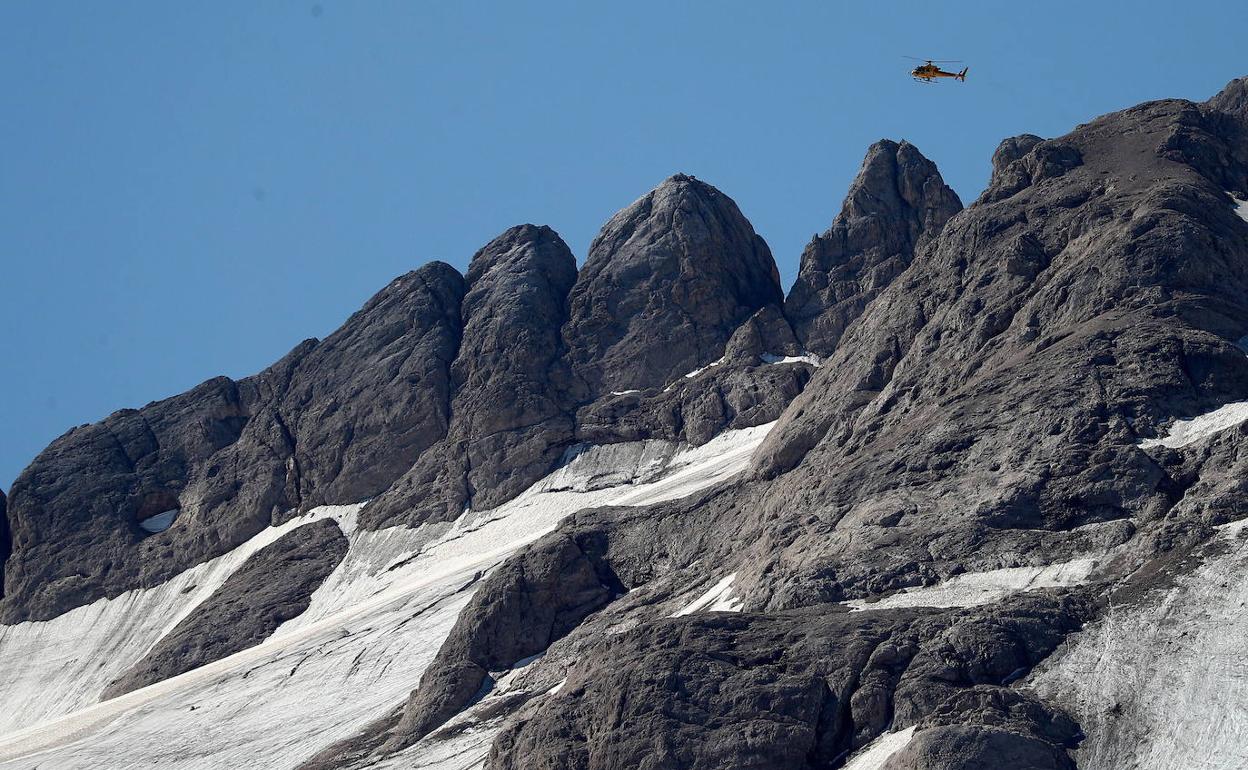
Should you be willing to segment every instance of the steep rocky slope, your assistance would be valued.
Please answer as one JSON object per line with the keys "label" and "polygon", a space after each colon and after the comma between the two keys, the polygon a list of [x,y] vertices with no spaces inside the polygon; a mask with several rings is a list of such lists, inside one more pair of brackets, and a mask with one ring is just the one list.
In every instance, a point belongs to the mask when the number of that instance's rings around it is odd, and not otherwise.
{"label": "steep rocky slope", "polygon": [[[709,767],[991,768],[1232,767],[1245,723],[1211,716],[1248,689],[1214,627],[1245,628],[1241,580],[1248,355],[1248,80],[1238,80],[1208,102],[1158,101],[1099,118],[1057,139],[1015,136],[996,150],[990,187],[965,210],[931,163],[907,143],[874,144],[830,229],[807,247],[794,291],[782,298],[770,253],[732,201],[706,183],[678,174],[608,221],[581,270],[553,230],[526,224],[503,233],[474,256],[465,279],[438,263],[396,280],[325,342],[310,341],[255,378],[211,381],[189,393],[67,433],[38,458],[9,494],[4,619],[0,632],[0,660],[18,660],[96,616],[93,633],[124,654],[87,678],[96,693],[142,688],[84,710],[78,695],[0,742],[0,758],[52,751],[64,766],[92,766],[106,746],[141,753],[165,699],[192,692],[237,732],[228,682],[264,711],[305,665],[341,682],[356,703],[335,720],[310,688],[292,708],[319,730],[294,744],[247,733],[278,767]],[[27,700],[43,680],[65,689],[60,673],[13,675],[7,692]],[[1185,679],[1117,674],[1118,659],[1142,671],[1147,655]],[[176,755],[186,763],[221,767],[230,751],[218,748]],[[1160,706],[1187,682],[1183,701],[1197,718],[1179,718]],[[125,606],[157,608],[151,629],[126,616]],[[1182,649],[1187,633],[1210,654]]]}

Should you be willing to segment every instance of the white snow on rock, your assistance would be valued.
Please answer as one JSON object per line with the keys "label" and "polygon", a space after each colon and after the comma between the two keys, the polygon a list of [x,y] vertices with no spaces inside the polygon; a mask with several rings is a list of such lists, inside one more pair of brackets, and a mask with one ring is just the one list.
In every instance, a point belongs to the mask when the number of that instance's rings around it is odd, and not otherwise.
{"label": "white snow on rock", "polygon": [[1172,587],[1161,588],[1138,604],[1111,606],[1106,614],[1069,639],[1026,680],[1036,692],[1069,708],[1087,736],[1075,754],[1082,770],[1172,770],[1237,770],[1248,766],[1248,657],[1244,652],[1248,631],[1248,541],[1244,541],[1242,522],[1220,529],[1229,551],[1206,558],[1198,569],[1178,577]]}
{"label": "white snow on rock", "polygon": [[[582,451],[577,470],[560,469],[510,502],[489,511],[467,512],[453,523],[415,529],[362,530],[355,524],[362,505],[321,507],[278,527],[271,527],[229,553],[184,572],[164,584],[81,607],[52,620],[0,628],[0,767],[98,768],[103,767],[292,767],[329,745],[350,736],[403,702],[440,646],[481,577],[517,549],[551,531],[563,517],[581,508],[604,505],[645,505],[686,495],[741,472],[772,425],[725,433],[700,448],[666,447],[654,463],[655,450]],[[99,693],[227,579],[251,554],[296,527],[327,516],[335,519],[349,539],[348,554],[313,596],[308,611],[282,625],[263,643],[211,664],[99,704]],[[431,745],[427,739],[403,754],[405,766],[463,768],[483,761],[501,717]],[[578,491],[563,485],[571,478],[603,479],[617,472],[623,483]],[[631,470],[612,469],[610,463],[623,457]]]}
{"label": "white snow on rock", "polygon": [[635,394],[640,392],[640,390],[634,389],[619,391],[611,391],[610,395],[618,396]]}
{"label": "white snow on rock", "polygon": [[173,509],[144,519],[139,522],[139,526],[146,531],[150,533],[159,533],[168,529],[181,511],[177,509]]}
{"label": "white snow on rock", "polygon": [[886,733],[880,736],[851,756],[842,770],[880,770],[888,759],[907,745],[915,733],[915,726],[899,731]]}
{"label": "white snow on rock", "polygon": [[[723,364],[726,358],[722,357],[721,358],[706,365],[693,370],[683,375],[681,379],[691,379],[695,378],[704,372],[712,368]],[[680,379],[667,385],[662,392],[670,392],[680,381]]]}
{"label": "white snow on rock", "polygon": [[804,351],[800,354],[795,356],[781,356],[769,353],[765,353],[761,355],[762,360],[768,364],[780,364],[807,363],[817,368],[821,366],[822,362],[818,356],[808,352]]}
{"label": "white snow on rock", "polygon": [[1248,201],[1240,200],[1232,194],[1232,199],[1235,205],[1238,216],[1246,222],[1248,222]]}
{"label": "white snow on rock", "polygon": [[1216,433],[1239,424],[1248,419],[1248,401],[1240,401],[1227,404],[1211,412],[1186,420],[1176,420],[1165,437],[1142,440],[1138,445],[1145,449],[1156,446],[1164,446],[1170,448],[1180,448],[1202,440]]}
{"label": "white snow on rock", "polygon": [[684,378],[691,379],[712,368],[723,364],[725,359],[722,356],[721,358],[706,365],[706,366],[698,368],[684,375]]}
{"label": "white snow on rock", "polygon": [[268,528],[229,553],[181,573],[157,588],[130,591],[110,600],[100,600],[47,621],[0,626],[0,704],[0,735],[94,704],[105,687],[140,659],[155,643],[219,587],[249,556],[298,526],[328,514],[328,507],[278,526]]}
{"label": "white snow on rock", "polygon": [[959,574],[933,586],[908,588],[877,600],[853,600],[845,603],[855,611],[909,607],[969,607],[998,601],[1016,592],[1047,588],[1076,586],[1085,582],[1098,564],[1098,559],[1085,558],[1068,562],[1038,567],[1021,567],[1005,568],[983,572]]}
{"label": "white snow on rock", "polygon": [[732,573],[719,581],[700,597],[672,615],[672,617],[678,617],[700,612],[740,612],[743,605],[742,600],[732,597],[732,587],[736,577],[736,573]]}

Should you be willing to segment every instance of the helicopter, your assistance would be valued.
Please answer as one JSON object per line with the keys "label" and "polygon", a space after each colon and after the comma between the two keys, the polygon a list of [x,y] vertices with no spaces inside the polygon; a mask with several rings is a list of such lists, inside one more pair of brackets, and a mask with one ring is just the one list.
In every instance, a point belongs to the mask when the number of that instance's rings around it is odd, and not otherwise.
{"label": "helicopter", "polygon": [[952,78],[964,82],[969,68],[964,67],[960,72],[948,72],[941,69],[937,64],[950,63],[962,63],[958,60],[941,60],[919,59],[915,57],[904,57],[918,61],[924,62],[913,69],[910,74],[917,82],[932,83],[938,78]]}

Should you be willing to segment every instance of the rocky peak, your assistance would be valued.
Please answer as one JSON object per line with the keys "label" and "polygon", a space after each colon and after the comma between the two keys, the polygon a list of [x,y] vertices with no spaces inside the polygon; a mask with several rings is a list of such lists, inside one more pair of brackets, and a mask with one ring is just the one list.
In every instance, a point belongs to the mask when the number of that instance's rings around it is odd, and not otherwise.
{"label": "rocky peak", "polygon": [[1232,81],[1206,103],[1214,109],[1234,116],[1248,126],[1248,77],[1241,77]]}
{"label": "rocky peak", "polygon": [[571,293],[569,320],[563,331],[570,361],[589,401],[606,391],[658,387],[718,359],[734,329],[759,308],[783,301],[777,269],[767,246],[730,198],[710,185],[689,176],[676,174],[615,216],[606,224],[591,246],[589,256]]}
{"label": "rocky peak", "polygon": [[552,469],[573,437],[570,399],[561,384],[567,382],[560,331],[566,319],[567,296],[576,278],[575,257],[552,228],[525,224],[508,229],[473,255],[467,275],[468,289],[463,302],[463,337],[452,371],[454,393],[450,407],[450,425],[445,438],[424,453],[417,464],[388,492],[370,506],[363,519],[373,527],[401,521],[412,523],[453,518],[467,506],[486,509],[509,499]]}
{"label": "rocky peak", "polygon": [[1023,134],[1018,136],[1010,137],[1002,141],[992,156],[992,165],[994,178],[1010,164],[1022,157],[1043,140],[1042,138],[1033,134]]}
{"label": "rocky peak", "polygon": [[277,406],[279,418],[291,432],[298,477],[296,506],[303,510],[319,504],[357,502],[380,493],[412,465],[419,453],[439,438],[446,428],[451,390],[447,369],[457,353],[461,331],[460,308],[465,293],[465,281],[452,266],[434,261],[394,280],[296,364],[288,389]]}
{"label": "rocky peak", "polygon": [[827,232],[814,237],[803,253],[798,277],[784,307],[800,339],[810,351],[826,355],[834,349],[848,325],[860,315],[865,306],[909,264],[917,248],[935,236],[963,205],[955,192],[944,183],[936,167],[910,143],[884,140],[872,145],[846,197],[842,209]]}

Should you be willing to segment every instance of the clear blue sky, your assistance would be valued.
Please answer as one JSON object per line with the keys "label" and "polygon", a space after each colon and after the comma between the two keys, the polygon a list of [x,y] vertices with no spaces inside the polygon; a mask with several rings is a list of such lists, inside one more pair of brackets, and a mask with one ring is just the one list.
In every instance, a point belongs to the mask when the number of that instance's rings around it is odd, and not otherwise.
{"label": "clear blue sky", "polygon": [[[675,171],[694,173],[731,195],[771,246],[788,286],[804,243],[830,223],[869,143],[882,137],[908,139],[934,160],[967,203],[980,193],[998,140],[1025,131],[1053,137],[1099,114],[1158,97],[1206,98],[1247,68],[1248,2],[1222,2],[755,2],[487,3],[302,0],[294,2],[82,2],[11,0],[0,5],[0,481],[4,489],[43,446],[72,426],[185,390],[210,376],[254,374],[305,337],[326,335],[394,276],[437,258],[463,269],[474,251],[510,224],[551,224],[581,258],[605,219]],[[971,70],[967,83],[914,84],[903,55],[964,59]]]}

